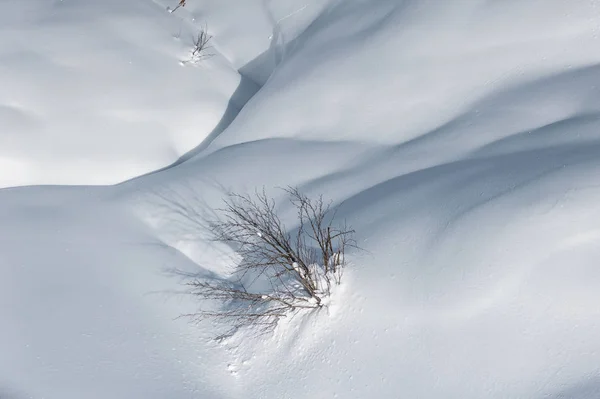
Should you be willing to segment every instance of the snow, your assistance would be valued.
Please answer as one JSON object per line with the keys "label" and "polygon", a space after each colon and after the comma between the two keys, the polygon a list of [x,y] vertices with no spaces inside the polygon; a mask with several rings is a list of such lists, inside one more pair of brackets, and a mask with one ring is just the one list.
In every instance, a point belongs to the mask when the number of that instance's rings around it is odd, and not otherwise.
{"label": "snow", "polygon": [[[0,25],[0,247],[0,398],[368,398],[592,398],[600,392],[599,258],[600,192],[600,2],[528,1],[329,0],[192,0],[171,14],[178,1],[5,0]],[[362,251],[350,251],[343,281],[323,309],[285,319],[271,336],[258,338],[241,332],[222,342],[214,341],[216,326],[178,317],[199,307],[181,283],[190,275],[223,276],[234,253],[227,247],[214,247],[189,223],[204,210],[220,206],[223,189],[250,192],[263,187],[279,199],[277,187],[293,185],[310,195],[322,194],[341,206],[337,215],[353,226]],[[188,64],[195,34],[204,26],[212,37],[213,57]],[[294,208],[283,204],[281,213],[287,226],[293,227]]]}

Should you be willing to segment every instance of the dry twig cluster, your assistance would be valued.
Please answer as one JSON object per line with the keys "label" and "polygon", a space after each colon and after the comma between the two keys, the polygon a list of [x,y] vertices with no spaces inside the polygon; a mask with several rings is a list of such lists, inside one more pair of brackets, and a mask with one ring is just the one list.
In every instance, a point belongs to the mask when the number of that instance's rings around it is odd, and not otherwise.
{"label": "dry twig cluster", "polygon": [[217,310],[201,310],[191,316],[201,319],[210,318],[226,321],[232,326],[230,333],[243,326],[258,326],[260,331],[267,331],[273,328],[280,318],[302,309],[315,309],[323,306],[325,298],[330,295],[332,286],[340,283],[345,265],[344,253],[349,246],[355,246],[354,231],[345,225],[339,226],[333,224],[335,213],[330,203],[325,203],[322,197],[311,199],[294,188],[285,189],[296,210],[298,226],[292,233],[288,231],[277,214],[276,203],[263,191],[251,195],[227,194],[224,208],[219,210],[220,218],[207,224],[214,241],[230,244],[242,260],[235,265],[231,280],[217,282],[198,278],[188,282],[191,292],[204,300],[215,300],[221,302]]}
{"label": "dry twig cluster", "polygon": [[198,35],[194,39],[193,44],[193,48],[191,54],[190,61],[194,62],[198,62],[204,59],[212,57],[214,55],[208,51],[213,47],[208,44],[212,38],[212,36],[208,34],[207,30],[208,29],[204,28],[199,31]]}

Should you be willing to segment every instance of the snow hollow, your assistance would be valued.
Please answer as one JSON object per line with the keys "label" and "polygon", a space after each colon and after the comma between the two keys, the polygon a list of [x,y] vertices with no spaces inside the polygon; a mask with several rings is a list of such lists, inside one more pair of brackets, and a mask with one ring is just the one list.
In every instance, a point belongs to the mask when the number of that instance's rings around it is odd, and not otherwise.
{"label": "snow hollow", "polygon": [[[3,0],[0,24],[0,399],[126,399],[335,398],[586,399],[600,396],[600,1],[530,0],[190,0],[173,12],[178,0]],[[257,337],[242,330],[226,340],[214,341],[216,326],[211,321],[197,324],[180,315],[196,311],[199,300],[184,293],[187,275],[226,276],[233,248],[215,246],[177,218],[199,205],[212,210],[222,206],[223,189],[248,194],[263,189],[278,202],[283,221],[293,226],[294,210],[277,188],[292,186],[313,197],[322,195],[339,207],[336,217],[353,225],[361,251],[350,251],[343,282],[332,294],[326,309],[285,320],[269,335]],[[211,37],[205,58],[194,58],[194,43],[202,29]]]}

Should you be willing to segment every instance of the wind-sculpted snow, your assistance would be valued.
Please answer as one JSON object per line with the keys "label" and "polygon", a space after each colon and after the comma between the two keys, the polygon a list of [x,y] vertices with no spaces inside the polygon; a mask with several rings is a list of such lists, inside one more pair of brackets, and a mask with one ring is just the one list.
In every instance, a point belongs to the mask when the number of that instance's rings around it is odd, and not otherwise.
{"label": "wind-sculpted snow", "polygon": [[[599,2],[531,1],[247,1],[187,1],[186,7],[167,13],[177,2],[135,0],[120,2],[10,0],[0,30],[1,83],[7,88],[0,93],[0,185],[120,183],[113,186],[36,186],[0,190],[0,312],[0,396],[43,398],[442,398],[590,398],[597,394],[600,357],[599,296],[600,210]],[[263,187],[279,199],[277,188],[290,185],[310,195],[322,194],[340,206],[337,216],[354,226],[361,251],[349,252],[350,266],[326,309],[283,320],[272,335],[257,338],[243,331],[219,343],[211,339],[218,331],[210,322],[197,324],[179,316],[198,307],[182,285],[192,275],[224,277],[232,249],[207,242],[192,219],[220,206],[224,190],[247,192]],[[205,25],[213,36],[215,56],[194,66],[178,64],[188,54],[192,34]],[[283,201],[280,212],[287,227],[294,229],[294,209]]]}

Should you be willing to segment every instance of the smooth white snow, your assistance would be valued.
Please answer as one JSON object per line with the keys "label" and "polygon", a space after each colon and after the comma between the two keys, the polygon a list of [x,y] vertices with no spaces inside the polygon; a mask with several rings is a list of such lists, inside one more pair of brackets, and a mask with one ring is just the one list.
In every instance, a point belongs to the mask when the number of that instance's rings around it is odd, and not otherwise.
{"label": "smooth white snow", "polygon": [[[597,266],[600,250],[600,2],[551,0],[459,1],[407,0],[282,1],[187,0],[187,6],[169,14],[178,1],[6,0],[0,20],[0,187],[0,256],[0,398],[174,398],[591,398],[600,396],[600,270]],[[277,186],[294,185],[310,195],[322,194],[340,205],[339,216],[355,227],[362,251],[347,254],[351,264],[325,310],[283,321],[272,336],[259,338],[241,333],[219,344],[211,339],[218,330],[210,323],[195,324],[178,317],[199,305],[182,291],[186,273],[226,274],[230,248],[211,246],[174,206],[188,201],[190,211],[220,206],[223,188],[248,192],[264,187],[279,198]],[[213,37],[213,57],[194,65],[180,63],[189,57],[194,34],[204,25]],[[284,205],[280,211],[288,225],[293,226],[293,209]]]}

